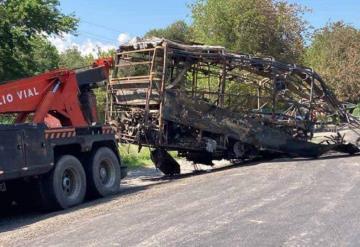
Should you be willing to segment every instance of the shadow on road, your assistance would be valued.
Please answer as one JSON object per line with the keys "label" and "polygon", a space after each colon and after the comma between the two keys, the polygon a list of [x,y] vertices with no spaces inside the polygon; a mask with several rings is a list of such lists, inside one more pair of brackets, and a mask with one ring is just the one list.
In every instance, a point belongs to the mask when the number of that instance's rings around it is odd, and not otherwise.
{"label": "shadow on road", "polygon": [[271,163],[280,163],[291,162],[306,161],[323,160],[342,159],[351,158],[355,157],[360,156],[360,152],[359,154],[347,155],[349,154],[341,154],[335,153],[337,154],[330,154],[326,155],[316,158],[292,158],[288,157],[284,158],[276,159],[266,161],[264,162]]}
{"label": "shadow on road", "polygon": [[165,176],[150,178],[145,178],[142,180],[155,181],[174,180],[201,175],[211,173],[219,172],[231,169],[243,167],[248,166],[253,166],[264,163],[284,163],[304,161],[324,160],[351,158],[355,156],[360,156],[360,154],[351,155],[343,154],[330,154],[330,155],[318,157],[319,158],[295,158],[287,157],[270,159],[272,158],[255,158],[255,159],[236,162],[223,167],[211,169],[212,170],[195,170],[194,172],[190,173],[183,174],[171,176]]}
{"label": "shadow on road", "polygon": [[[130,186],[126,184],[122,185],[119,193],[111,197],[88,201],[81,205],[70,209],[51,213],[45,213],[33,208],[19,207],[15,207],[6,211],[0,211],[0,233],[11,231],[22,227],[60,215],[65,215],[78,210],[113,201],[121,197],[137,193],[148,189],[154,186],[189,177],[198,176],[206,174],[219,172],[240,167],[257,165],[261,163],[278,163],[319,160],[326,160],[342,158],[350,158],[356,156],[360,156],[360,154],[351,156],[347,155],[334,155],[326,156],[315,159],[295,158],[267,159],[263,159],[251,160],[235,163],[222,167],[210,170],[200,170],[190,173],[172,176],[159,176],[155,177],[143,176],[140,175],[142,181],[152,181],[153,183],[145,185]],[[144,168],[146,169],[153,170],[152,168]]]}
{"label": "shadow on road", "polygon": [[90,207],[115,200],[120,197],[131,194],[148,189],[151,185],[132,187],[125,187],[124,185],[116,195],[110,197],[87,201],[79,206],[70,209],[49,213],[44,212],[37,209],[24,207],[24,206],[14,207],[0,213],[0,233],[11,231],[16,229],[21,228],[46,219],[60,215],[65,215],[78,210],[81,209]]}
{"label": "shadow on road", "polygon": [[177,180],[185,178],[197,176],[206,174],[219,172],[231,169],[247,166],[253,166],[265,162],[264,160],[249,160],[230,164],[222,167],[216,168],[214,168],[210,170],[196,170],[190,173],[181,174],[177,175],[169,176],[165,176],[149,178],[145,178],[142,180],[155,181]]}
{"label": "shadow on road", "polygon": [[[81,209],[88,208],[105,203],[110,202],[124,196],[134,194],[148,189],[155,186],[188,177],[203,175],[209,173],[209,171],[200,170],[194,172],[170,177],[168,176],[156,176],[152,177],[144,174],[152,174],[151,172],[143,171],[137,172],[132,176],[133,178],[140,177],[142,181],[151,181],[152,184],[131,186],[127,185],[125,179],[125,184],[122,184],[119,193],[110,197],[87,201],[81,205],[70,209],[49,213],[44,212],[34,208],[22,206],[15,206],[9,209],[4,210],[0,210],[0,233],[3,233],[24,227],[46,219],[60,215],[65,215]],[[251,161],[247,161],[240,164],[232,164],[224,167],[213,169],[210,173],[218,172],[238,167],[258,164],[260,162]],[[155,170],[152,168],[143,168],[143,170],[149,169],[150,170]]]}

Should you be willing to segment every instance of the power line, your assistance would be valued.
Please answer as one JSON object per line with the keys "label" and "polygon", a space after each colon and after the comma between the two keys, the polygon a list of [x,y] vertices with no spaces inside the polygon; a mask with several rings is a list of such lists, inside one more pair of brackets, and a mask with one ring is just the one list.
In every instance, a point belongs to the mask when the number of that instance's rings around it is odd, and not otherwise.
{"label": "power line", "polygon": [[115,29],[99,24],[90,22],[86,20],[82,19],[81,18],[81,22],[83,22],[93,26],[95,26],[111,31],[119,33],[120,33],[124,32],[116,29]]}
{"label": "power line", "polygon": [[95,39],[107,42],[111,42],[114,43],[114,39],[112,38],[101,35],[96,34],[89,32],[81,30],[78,30],[79,34],[82,35],[87,36],[91,38],[95,38]]}

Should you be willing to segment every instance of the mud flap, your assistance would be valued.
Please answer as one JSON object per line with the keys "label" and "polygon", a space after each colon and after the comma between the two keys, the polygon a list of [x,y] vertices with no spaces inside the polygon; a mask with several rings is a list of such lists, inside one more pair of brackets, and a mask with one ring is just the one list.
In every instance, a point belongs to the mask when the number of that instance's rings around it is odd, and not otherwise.
{"label": "mud flap", "polygon": [[166,150],[162,149],[156,149],[152,151],[151,152],[151,159],[154,163],[156,167],[166,175],[170,175],[180,174],[180,166],[177,162]]}

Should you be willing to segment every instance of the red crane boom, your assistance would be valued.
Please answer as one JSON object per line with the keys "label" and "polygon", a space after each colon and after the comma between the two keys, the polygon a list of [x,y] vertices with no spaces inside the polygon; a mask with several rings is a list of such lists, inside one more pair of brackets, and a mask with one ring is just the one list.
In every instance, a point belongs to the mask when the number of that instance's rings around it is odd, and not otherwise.
{"label": "red crane boom", "polygon": [[22,123],[27,121],[35,123],[44,123],[49,127],[57,127],[66,126],[81,127],[88,126],[93,120],[97,120],[96,111],[96,101],[92,100],[93,95],[90,89],[96,83],[107,80],[112,62],[112,58],[100,59],[95,61],[92,68],[80,71],[61,69],[48,72],[35,76],[10,82],[0,85],[0,114],[5,114],[7,113],[16,114],[16,118],[15,123]]}

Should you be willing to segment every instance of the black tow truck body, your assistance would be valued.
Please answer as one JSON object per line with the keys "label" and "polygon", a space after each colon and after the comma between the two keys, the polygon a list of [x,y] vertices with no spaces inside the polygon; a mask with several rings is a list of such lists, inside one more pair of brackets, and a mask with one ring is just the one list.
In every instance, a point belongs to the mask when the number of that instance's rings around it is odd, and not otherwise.
{"label": "black tow truck body", "polygon": [[[121,162],[113,130],[107,126],[97,126],[82,128],[69,128],[47,129],[45,125],[41,124],[20,124],[18,125],[0,125],[0,183],[3,183],[2,188],[4,188],[4,182],[11,180],[37,176],[47,173],[52,169],[58,157],[64,154],[71,154],[83,161],[96,149],[101,146],[109,147],[116,154],[120,164]],[[121,177],[126,177],[126,167],[121,165]]]}
{"label": "black tow truck body", "polygon": [[[42,180],[54,170],[58,160],[62,157],[71,155],[80,161],[84,169],[91,166],[92,158],[95,153],[102,148],[108,148],[115,154],[117,160],[120,165],[120,173],[121,179],[127,176],[127,167],[122,165],[117,143],[114,132],[110,126],[103,126],[99,125],[95,126],[80,128],[63,128],[49,129],[43,124],[20,124],[16,125],[0,125],[0,209],[6,203],[11,203],[17,201],[27,204],[33,200],[37,200],[35,206],[43,206],[39,193],[33,193],[41,186]],[[45,209],[58,209],[65,208],[68,206],[62,206],[58,207],[50,207]]]}

